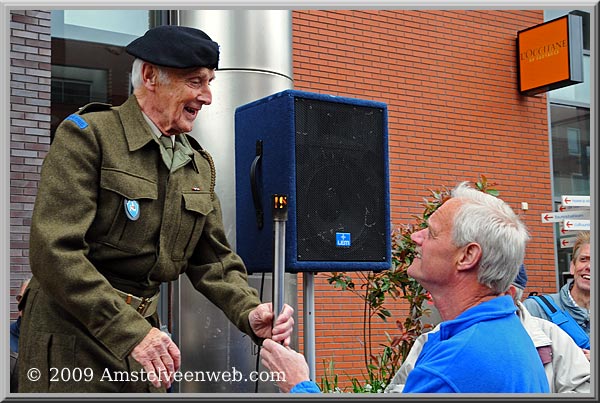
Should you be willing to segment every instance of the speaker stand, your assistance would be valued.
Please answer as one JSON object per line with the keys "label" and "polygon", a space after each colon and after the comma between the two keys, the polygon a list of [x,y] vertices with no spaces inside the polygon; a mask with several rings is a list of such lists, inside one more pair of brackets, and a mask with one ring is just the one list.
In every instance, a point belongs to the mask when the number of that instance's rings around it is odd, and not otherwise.
{"label": "speaker stand", "polygon": [[304,310],[303,314],[304,332],[304,354],[309,367],[309,371],[310,379],[316,382],[316,370],[315,341],[314,306],[314,272],[303,272],[303,304]]}
{"label": "speaker stand", "polygon": [[284,286],[285,264],[285,242],[286,222],[288,218],[287,201],[287,195],[275,194],[273,196],[272,205],[274,244],[273,280],[272,287],[272,297],[273,295],[272,307],[274,315],[273,320],[273,327],[283,309],[284,301]]}

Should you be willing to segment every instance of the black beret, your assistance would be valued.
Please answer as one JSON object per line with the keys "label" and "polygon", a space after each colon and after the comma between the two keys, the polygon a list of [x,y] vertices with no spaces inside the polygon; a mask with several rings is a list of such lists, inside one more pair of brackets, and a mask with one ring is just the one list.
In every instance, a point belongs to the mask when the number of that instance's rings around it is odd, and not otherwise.
{"label": "black beret", "polygon": [[149,29],[143,36],[134,40],[126,47],[126,51],[135,57],[156,65],[177,68],[207,67],[213,69],[218,68],[219,54],[219,45],[215,42],[204,32],[195,28],[180,26],[164,25]]}

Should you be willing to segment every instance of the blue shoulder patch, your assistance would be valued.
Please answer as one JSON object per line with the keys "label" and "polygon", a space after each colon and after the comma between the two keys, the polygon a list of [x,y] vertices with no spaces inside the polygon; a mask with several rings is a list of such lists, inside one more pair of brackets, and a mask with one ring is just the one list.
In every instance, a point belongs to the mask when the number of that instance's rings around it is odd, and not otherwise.
{"label": "blue shoulder patch", "polygon": [[64,120],[69,120],[74,122],[80,129],[85,129],[88,125],[88,124],[83,118],[76,114],[71,114]]}

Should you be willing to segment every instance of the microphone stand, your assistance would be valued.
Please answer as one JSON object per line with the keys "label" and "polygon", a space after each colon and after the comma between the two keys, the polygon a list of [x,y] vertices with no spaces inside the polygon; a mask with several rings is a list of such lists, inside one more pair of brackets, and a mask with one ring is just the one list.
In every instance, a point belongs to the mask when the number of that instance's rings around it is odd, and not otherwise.
{"label": "microphone stand", "polygon": [[274,315],[273,324],[274,325],[279,315],[283,309],[284,301],[284,284],[285,262],[285,237],[286,223],[288,216],[287,199],[287,195],[274,194],[272,199],[273,205],[272,205],[274,232],[274,262],[273,273],[272,292],[273,300],[272,302]]}

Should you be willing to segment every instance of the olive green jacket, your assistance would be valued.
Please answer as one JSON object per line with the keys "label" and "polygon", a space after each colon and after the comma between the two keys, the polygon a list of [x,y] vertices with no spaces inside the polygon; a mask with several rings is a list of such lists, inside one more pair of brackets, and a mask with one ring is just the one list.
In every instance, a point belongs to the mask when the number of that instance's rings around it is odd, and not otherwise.
{"label": "olive green jacket", "polygon": [[[221,309],[238,328],[260,343],[250,328],[247,314],[260,303],[256,290],[248,285],[246,271],[242,261],[230,248],[224,233],[220,205],[214,190],[215,180],[214,166],[210,157],[190,135],[183,141],[194,148],[189,163],[170,174],[160,156],[159,143],[144,119],[135,97],[131,96],[120,108],[102,104],[90,104],[61,123],[49,152],[44,162],[31,225],[30,252],[31,269],[34,276],[23,304],[25,308],[20,343],[23,374],[31,367],[54,364],[48,362],[50,356],[75,355],[59,358],[75,364],[88,353],[91,360],[122,362],[157,322],[157,317],[145,319],[116,294],[113,287],[140,296],[153,296],[161,283],[175,280],[185,272],[195,288]],[[139,205],[139,219],[133,220],[126,215],[124,202],[135,199]],[[53,340],[60,345],[70,344],[66,352],[52,351]],[[42,355],[39,349],[53,352]]]}

